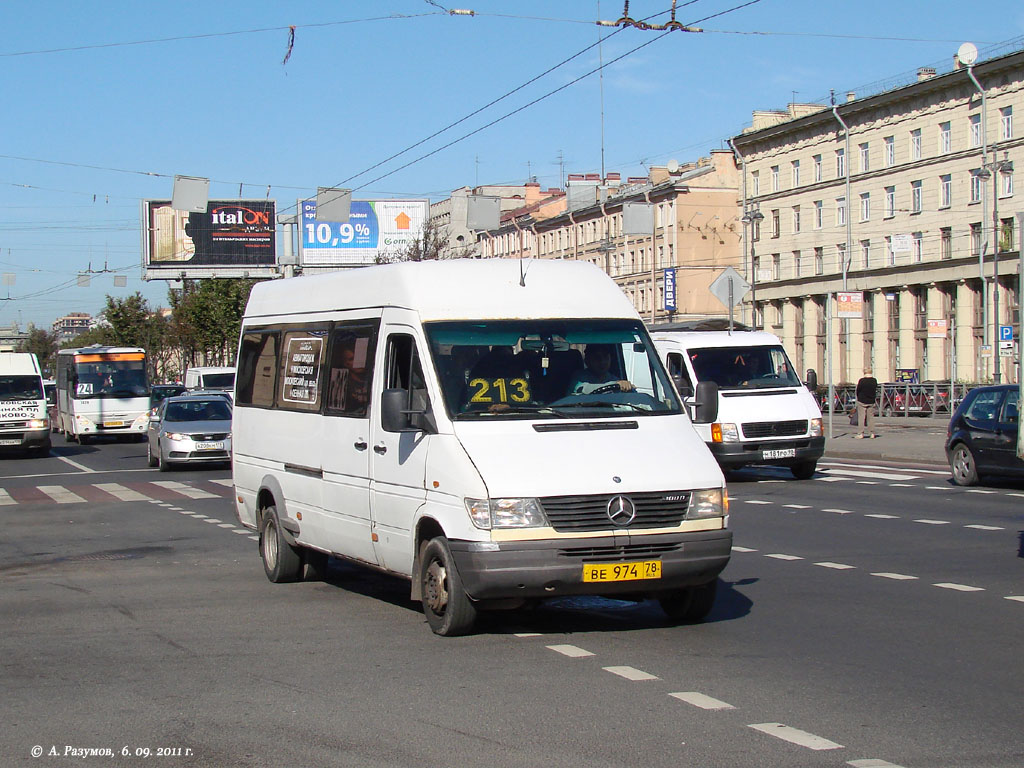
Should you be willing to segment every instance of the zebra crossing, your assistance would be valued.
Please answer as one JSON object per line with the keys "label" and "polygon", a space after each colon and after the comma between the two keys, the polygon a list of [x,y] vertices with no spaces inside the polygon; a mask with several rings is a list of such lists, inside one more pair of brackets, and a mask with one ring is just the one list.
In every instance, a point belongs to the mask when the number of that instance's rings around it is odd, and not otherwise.
{"label": "zebra crossing", "polygon": [[201,499],[230,498],[232,483],[231,479],[213,479],[186,482],[163,480],[117,483],[103,482],[66,485],[43,484],[32,486],[0,488],[0,507],[37,504],[98,504],[118,502],[172,501],[186,499]]}

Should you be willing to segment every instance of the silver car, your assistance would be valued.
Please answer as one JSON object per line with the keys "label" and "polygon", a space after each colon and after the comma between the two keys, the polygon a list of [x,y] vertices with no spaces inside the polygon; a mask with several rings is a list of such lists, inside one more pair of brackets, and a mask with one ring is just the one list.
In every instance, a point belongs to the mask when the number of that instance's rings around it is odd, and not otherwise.
{"label": "silver car", "polygon": [[162,401],[150,419],[148,430],[148,463],[150,467],[159,467],[161,471],[167,471],[172,465],[193,463],[230,462],[231,456],[232,406],[225,397],[215,395],[205,396],[183,395],[170,397]]}

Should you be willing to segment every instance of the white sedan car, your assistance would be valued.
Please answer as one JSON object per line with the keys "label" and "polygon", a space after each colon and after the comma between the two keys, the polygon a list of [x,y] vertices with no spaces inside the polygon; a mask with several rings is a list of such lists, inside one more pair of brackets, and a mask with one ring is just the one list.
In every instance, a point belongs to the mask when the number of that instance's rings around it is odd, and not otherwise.
{"label": "white sedan car", "polygon": [[151,415],[148,430],[148,462],[150,467],[159,467],[161,471],[167,471],[172,465],[196,463],[229,462],[231,457],[232,406],[225,397],[214,395],[181,395],[167,398],[161,402],[155,414]]}

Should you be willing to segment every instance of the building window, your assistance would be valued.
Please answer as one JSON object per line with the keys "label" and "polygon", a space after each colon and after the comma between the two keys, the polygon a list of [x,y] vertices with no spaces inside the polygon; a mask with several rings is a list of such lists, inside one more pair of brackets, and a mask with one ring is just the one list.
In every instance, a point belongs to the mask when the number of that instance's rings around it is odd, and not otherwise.
{"label": "building window", "polygon": [[860,222],[866,222],[870,220],[870,193],[862,193],[860,196]]}
{"label": "building window", "polygon": [[922,181],[913,181],[911,184],[911,213],[922,213]]}
{"label": "building window", "polygon": [[896,202],[895,186],[885,187],[885,218],[891,218],[895,216]]}
{"label": "building window", "polygon": [[753,196],[757,196],[759,193],[759,171],[752,171],[751,174],[752,188],[752,192]]}
{"label": "building window", "polygon": [[822,275],[824,271],[824,264],[823,247],[815,247],[814,252],[814,263],[815,275]]}
{"label": "building window", "polygon": [[979,176],[978,171],[972,171],[971,175],[970,192],[970,203],[977,203],[981,201],[983,192],[983,179]]}
{"label": "building window", "polygon": [[895,266],[895,253],[893,249],[892,239],[891,235],[884,238],[885,244],[886,258],[887,266]]}
{"label": "building window", "polygon": [[836,245],[837,257],[837,267],[838,271],[842,272],[848,269],[847,255],[846,250],[846,243],[841,243]]}
{"label": "building window", "polygon": [[952,259],[952,231],[951,227],[944,227],[940,229],[940,259]]}
{"label": "building window", "polygon": [[1001,140],[1008,140],[1013,138],[1013,123],[1012,106],[1008,106],[1000,109]]}
{"label": "building window", "polygon": [[756,220],[752,222],[751,229],[752,238],[754,242],[760,241],[760,232],[761,220]]}
{"label": "building window", "polygon": [[869,144],[867,142],[859,144],[860,166],[861,172],[866,172],[870,170],[869,157]]}
{"label": "building window", "polygon": [[845,197],[836,199],[836,207],[835,222],[838,227],[846,224],[846,201]]}
{"label": "building window", "polygon": [[939,154],[947,154],[951,152],[951,122],[944,122],[939,124]]}
{"label": "building window", "polygon": [[1015,250],[1014,241],[1014,220],[1011,218],[1005,218],[1000,220],[999,247],[999,252],[1006,252]]}
{"label": "building window", "polygon": [[814,229],[821,229],[823,226],[823,201],[819,200],[814,202],[815,213],[814,214]]}
{"label": "building window", "polygon": [[777,253],[772,255],[772,280],[778,280],[781,278],[781,254]]}
{"label": "building window", "polygon": [[891,167],[895,165],[895,136],[888,136],[884,138],[885,150],[885,163],[887,167]]}
{"label": "building window", "polygon": [[912,249],[913,263],[921,263],[923,260],[923,232],[913,232]]}
{"label": "building window", "polygon": [[952,187],[951,174],[948,174],[940,176],[940,208],[947,208],[951,207]]}
{"label": "building window", "polygon": [[972,148],[982,146],[981,114],[974,114],[970,116],[970,119],[969,143]]}
{"label": "building window", "polygon": [[770,170],[772,191],[776,192],[780,190],[779,166],[772,166]]}
{"label": "building window", "polygon": [[915,129],[910,132],[911,160],[920,160],[922,157],[922,134],[921,129]]}
{"label": "building window", "polygon": [[971,256],[975,257],[979,256],[981,252],[982,236],[982,226],[980,222],[970,224]]}
{"label": "building window", "polygon": [[1009,197],[1013,195],[1013,177],[1012,172],[1000,171],[1000,197]]}
{"label": "building window", "polygon": [[801,251],[797,250],[793,252],[793,261],[794,277],[800,277],[802,270],[802,260]]}
{"label": "building window", "polygon": [[822,164],[822,155],[814,155],[812,159],[814,167],[814,182],[821,182],[823,177]]}
{"label": "building window", "polygon": [[836,165],[836,173],[837,177],[845,177],[846,173],[845,150],[841,148],[835,151]]}
{"label": "building window", "polygon": [[792,211],[793,233],[799,233],[801,230],[801,225],[800,206],[793,206]]}
{"label": "building window", "polygon": [[773,209],[771,212],[771,223],[772,229],[771,238],[778,238],[780,235],[780,214],[778,209]]}
{"label": "building window", "polygon": [[866,270],[870,268],[870,240],[862,240],[860,242],[862,259],[862,268]]}
{"label": "building window", "polygon": [[792,185],[794,188],[800,185],[800,160],[795,160],[791,162],[792,178]]}

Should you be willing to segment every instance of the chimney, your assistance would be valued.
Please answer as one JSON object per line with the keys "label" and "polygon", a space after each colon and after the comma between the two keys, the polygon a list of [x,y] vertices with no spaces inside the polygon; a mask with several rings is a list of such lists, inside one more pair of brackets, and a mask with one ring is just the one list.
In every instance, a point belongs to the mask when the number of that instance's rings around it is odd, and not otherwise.
{"label": "chimney", "polygon": [[849,91],[846,95],[846,98],[847,104],[856,100],[856,96],[855,92],[851,91]]}
{"label": "chimney", "polygon": [[920,67],[917,71],[917,81],[922,82],[928,80],[936,75],[936,69],[931,67]]}

